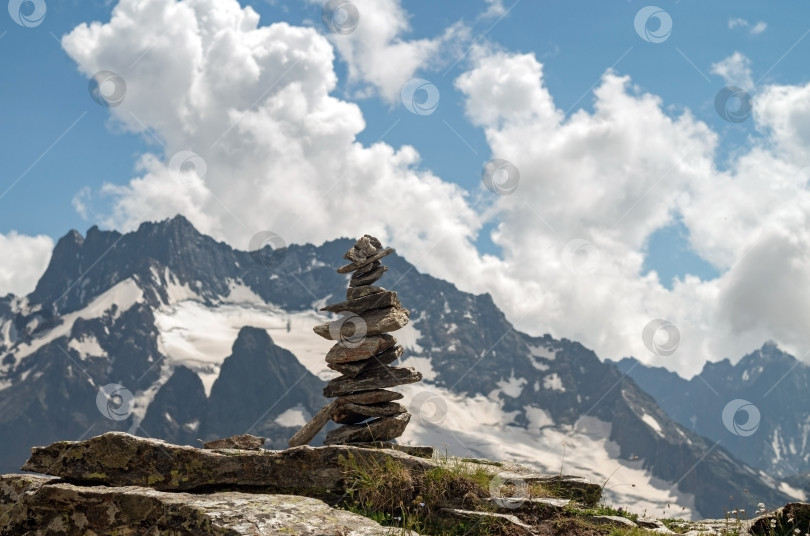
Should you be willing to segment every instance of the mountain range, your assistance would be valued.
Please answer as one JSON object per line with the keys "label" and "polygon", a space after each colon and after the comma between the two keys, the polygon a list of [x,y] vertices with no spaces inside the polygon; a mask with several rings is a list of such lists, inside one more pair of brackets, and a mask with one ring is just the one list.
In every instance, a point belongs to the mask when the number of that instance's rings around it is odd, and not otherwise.
{"label": "mountain range", "polygon": [[[277,251],[242,252],[198,232],[184,217],[143,225],[127,234],[90,228],[84,236],[73,230],[57,242],[49,265],[32,294],[0,299],[0,472],[18,471],[33,445],[87,438],[113,429],[190,445],[243,432],[267,437],[266,448],[284,449],[291,435],[328,401],[320,393],[326,381],[337,374],[326,367],[324,357],[331,344],[312,332],[312,327],[330,318],[318,309],[343,299],[348,277],[335,272],[354,241],[344,237],[319,246],[294,244]],[[458,455],[516,460],[553,474],[570,471],[604,485],[604,496],[615,505],[675,517],[720,517],[733,508],[755,509],[758,502],[776,506],[805,496],[803,491],[773,478],[753,447],[744,452],[706,424],[697,397],[691,409],[678,409],[677,390],[664,391],[651,384],[673,380],[661,371],[601,361],[593,351],[572,340],[530,336],[515,329],[487,294],[475,295],[458,290],[453,284],[422,273],[396,253],[388,257],[388,271],[379,284],[396,292],[410,312],[410,325],[394,334],[406,350],[400,362],[423,372],[423,382],[399,387],[413,417],[400,442],[438,446]],[[769,358],[788,360],[768,345],[747,363],[750,386],[772,374]],[[804,428],[778,427],[782,457],[806,471],[807,459],[792,453]],[[781,402],[801,386],[785,382],[768,395]],[[719,400],[740,394],[714,378]],[[716,364],[718,377],[739,372],[729,365]],[[326,428],[311,444],[321,444]]]}

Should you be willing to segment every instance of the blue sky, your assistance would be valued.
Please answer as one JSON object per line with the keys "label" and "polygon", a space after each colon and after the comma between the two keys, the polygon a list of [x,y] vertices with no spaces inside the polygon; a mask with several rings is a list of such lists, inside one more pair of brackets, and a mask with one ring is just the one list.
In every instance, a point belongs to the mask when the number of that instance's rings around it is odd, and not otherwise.
{"label": "blue sky", "polygon": [[[241,1],[260,15],[259,27],[283,21],[294,27],[313,27],[336,47],[334,66],[337,84],[331,95],[341,101],[358,105],[366,127],[356,134],[356,141],[367,147],[380,140],[392,148],[414,147],[421,159],[414,167],[462,189],[473,208],[481,190],[481,169],[496,154],[494,141],[503,124],[484,124],[470,113],[471,94],[458,88],[458,78],[480,66],[480,56],[502,52],[511,58],[529,54],[542,68],[542,85],[565,122],[580,112],[596,117],[594,90],[600,87],[608,70],[631,78],[627,92],[639,99],[647,93],[660,99],[660,111],[674,121],[688,114],[715,134],[717,146],[710,154],[717,174],[730,170],[755,147],[773,147],[767,127],[751,118],[737,124],[722,119],[715,108],[715,94],[735,79],[749,77],[753,84],[745,89],[755,97],[767,86],[801,87],[810,80],[806,57],[810,57],[810,5],[802,3],[778,11],[761,2],[657,2],[672,21],[672,33],[660,43],[645,42],[634,27],[634,18],[647,2],[549,1],[415,0],[385,1],[408,28],[394,31],[393,43],[436,40],[451,27],[463,28],[467,36],[439,47],[440,51],[413,70],[412,76],[425,79],[437,87],[441,98],[435,112],[422,117],[408,112],[398,99],[390,99],[371,77],[351,76],[350,69],[364,69],[339,44],[357,36],[331,36],[321,22],[320,2]],[[90,53],[64,50],[62,38],[83,23],[109,23],[115,1],[46,1],[45,20],[29,28],[18,24],[5,12],[0,18],[0,89],[0,154],[6,164],[0,180],[0,237],[46,235],[55,240],[72,228],[83,231],[95,223],[106,228],[131,219],[116,202],[128,194],[109,186],[128,188],[133,178],[145,175],[137,163],[148,152],[167,162],[170,158],[161,126],[150,123],[138,132],[131,118],[120,119],[130,110],[101,107],[89,97],[87,73],[79,70],[81,60],[92,66],[117,55],[97,47]],[[658,222],[635,250],[644,257],[635,272],[639,280],[655,269],[662,289],[673,292],[673,279],[692,274],[707,283],[728,272],[734,261],[705,258],[689,240],[699,227],[670,206],[668,223]],[[502,234],[507,218],[483,217],[470,236],[478,256],[495,255],[508,267],[517,262]],[[117,71],[149,69],[160,60],[151,50],[131,51],[129,65],[116,64]],[[536,215],[546,217],[543,198],[519,189],[511,202],[524,202]],[[713,66],[737,54],[744,58],[742,73],[723,78]],[[210,228],[237,245],[247,241],[228,234],[226,222]],[[471,290],[498,292],[478,285],[472,278],[458,284]],[[316,242],[329,237],[326,229],[302,238]],[[228,192],[212,191],[220,205],[227,205]],[[565,225],[548,212],[548,228]],[[377,15],[361,10],[361,24]],[[25,1],[20,8],[28,15],[35,4]],[[810,163],[792,159],[790,166],[807,167]],[[522,170],[522,179],[543,170]],[[13,274],[4,285],[15,291]],[[227,212],[238,213],[241,207],[229,206]],[[656,22],[651,20],[646,27],[655,32]],[[597,184],[597,188],[613,188],[612,184]],[[290,232],[291,241],[302,239]],[[430,271],[430,262],[419,267]]]}

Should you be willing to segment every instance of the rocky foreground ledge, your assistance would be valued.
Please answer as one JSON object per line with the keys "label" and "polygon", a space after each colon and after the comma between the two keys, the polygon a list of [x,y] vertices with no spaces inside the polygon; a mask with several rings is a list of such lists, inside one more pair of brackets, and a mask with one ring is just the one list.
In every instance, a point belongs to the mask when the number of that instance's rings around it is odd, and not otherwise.
{"label": "rocky foreground ledge", "polygon": [[752,521],[720,520],[695,523],[661,522],[598,506],[602,487],[575,476],[538,474],[514,463],[432,456],[432,449],[385,444],[305,446],[276,451],[253,448],[226,448],[230,445],[249,446],[250,440],[216,442],[205,448],[180,446],[112,431],[81,442],[58,442],[46,447],[36,447],[22,469],[40,474],[0,475],[0,535],[158,535],[267,535],[500,534],[504,535],[685,533],[690,534],[793,534],[793,529],[810,532],[810,504],[791,504]]}

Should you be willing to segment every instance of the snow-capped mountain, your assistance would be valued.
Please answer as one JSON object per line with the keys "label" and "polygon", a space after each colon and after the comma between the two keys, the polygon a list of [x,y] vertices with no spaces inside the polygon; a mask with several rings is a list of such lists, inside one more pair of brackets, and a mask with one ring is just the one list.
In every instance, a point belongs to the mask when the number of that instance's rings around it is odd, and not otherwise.
{"label": "snow-capped mountain", "polygon": [[718,441],[737,458],[767,474],[783,478],[810,473],[810,399],[807,395],[810,385],[810,367],[780,349],[772,342],[767,342],[758,350],[743,357],[733,366],[728,359],[706,364],[700,374],[688,380],[659,367],[648,367],[631,358],[626,358],[617,363],[618,367],[655,398],[659,405],[678,423],[714,441]]}
{"label": "snow-capped mountain", "polygon": [[[146,223],[129,235],[91,228],[84,237],[73,231],[58,241],[50,264],[34,292],[25,297],[8,296],[0,300],[0,471],[15,471],[27,457],[29,447],[117,430],[192,444],[245,431],[270,438],[267,447],[283,448],[293,433],[326,402],[321,393],[325,379],[335,376],[323,359],[331,343],[314,334],[311,327],[330,318],[318,311],[325,303],[342,301],[347,277],[334,272],[354,240],[339,239],[320,246],[292,245],[270,258],[235,250],[197,232],[186,219],[179,217],[160,223]],[[674,421],[629,378],[577,342],[530,336],[515,330],[488,295],[472,295],[417,270],[403,258],[392,254],[385,264],[390,268],[379,284],[398,292],[403,305],[411,310],[411,324],[394,334],[407,350],[400,361],[423,372],[423,382],[399,387],[413,416],[401,442],[447,447],[451,453],[521,461],[552,473],[574,473],[604,484],[609,502],[655,515],[722,517],[724,509],[752,508],[759,501],[773,506],[790,500],[787,489],[733,458],[728,451]],[[100,392],[117,402],[111,409]]]}

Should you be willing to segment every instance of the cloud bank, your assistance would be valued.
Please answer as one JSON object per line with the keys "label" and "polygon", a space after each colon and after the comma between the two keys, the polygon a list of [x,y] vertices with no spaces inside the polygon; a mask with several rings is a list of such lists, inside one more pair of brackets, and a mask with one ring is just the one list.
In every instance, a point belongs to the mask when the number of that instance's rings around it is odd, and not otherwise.
{"label": "cloud bank", "polygon": [[[63,47],[88,77],[106,68],[126,79],[126,98],[110,112],[125,129],[156,139],[154,152],[142,156],[135,177],[126,185],[108,185],[94,195],[107,196],[110,208],[94,216],[106,225],[129,230],[141,222],[184,214],[201,230],[245,250],[254,232],[272,230],[291,242],[321,242],[337,237],[376,233],[421,269],[471,292],[489,292],[519,330],[579,340],[605,358],[635,357],[689,375],[698,372],[704,361],[738,357],[772,338],[801,357],[810,340],[805,327],[810,319],[810,244],[806,166],[810,163],[810,86],[765,86],[754,96],[752,120],[762,135],[725,170],[715,166],[719,135],[688,111],[675,116],[665,112],[661,98],[638,89],[630,77],[608,70],[594,90],[593,114],[581,109],[566,118],[544,84],[543,66],[533,54],[512,53],[483,42],[472,48],[454,85],[470,122],[484,131],[493,156],[510,161],[521,171],[517,194],[500,196],[481,189],[470,193],[424,168],[414,147],[356,141],[366,124],[358,105],[335,97],[335,62],[346,61],[351,81],[391,104],[402,86],[418,70],[441,62],[441,49],[464,31],[458,27],[433,39],[406,40],[407,15],[398,1],[356,2],[363,22],[354,34],[326,37],[315,29],[276,23],[260,27],[257,13],[233,0],[120,0],[107,24],[80,25],[62,39]],[[692,248],[723,274],[711,282],[688,276],[665,288],[655,272],[640,275],[650,235],[680,218],[688,228]],[[657,317],[674,323],[681,333],[680,346],[671,356],[654,355],[640,337],[645,325]],[[502,249],[502,259],[480,254],[473,245],[484,224],[496,223],[491,238]],[[748,63],[732,57],[717,65],[717,74],[730,77],[748,72]],[[86,210],[83,191],[76,204]]]}

